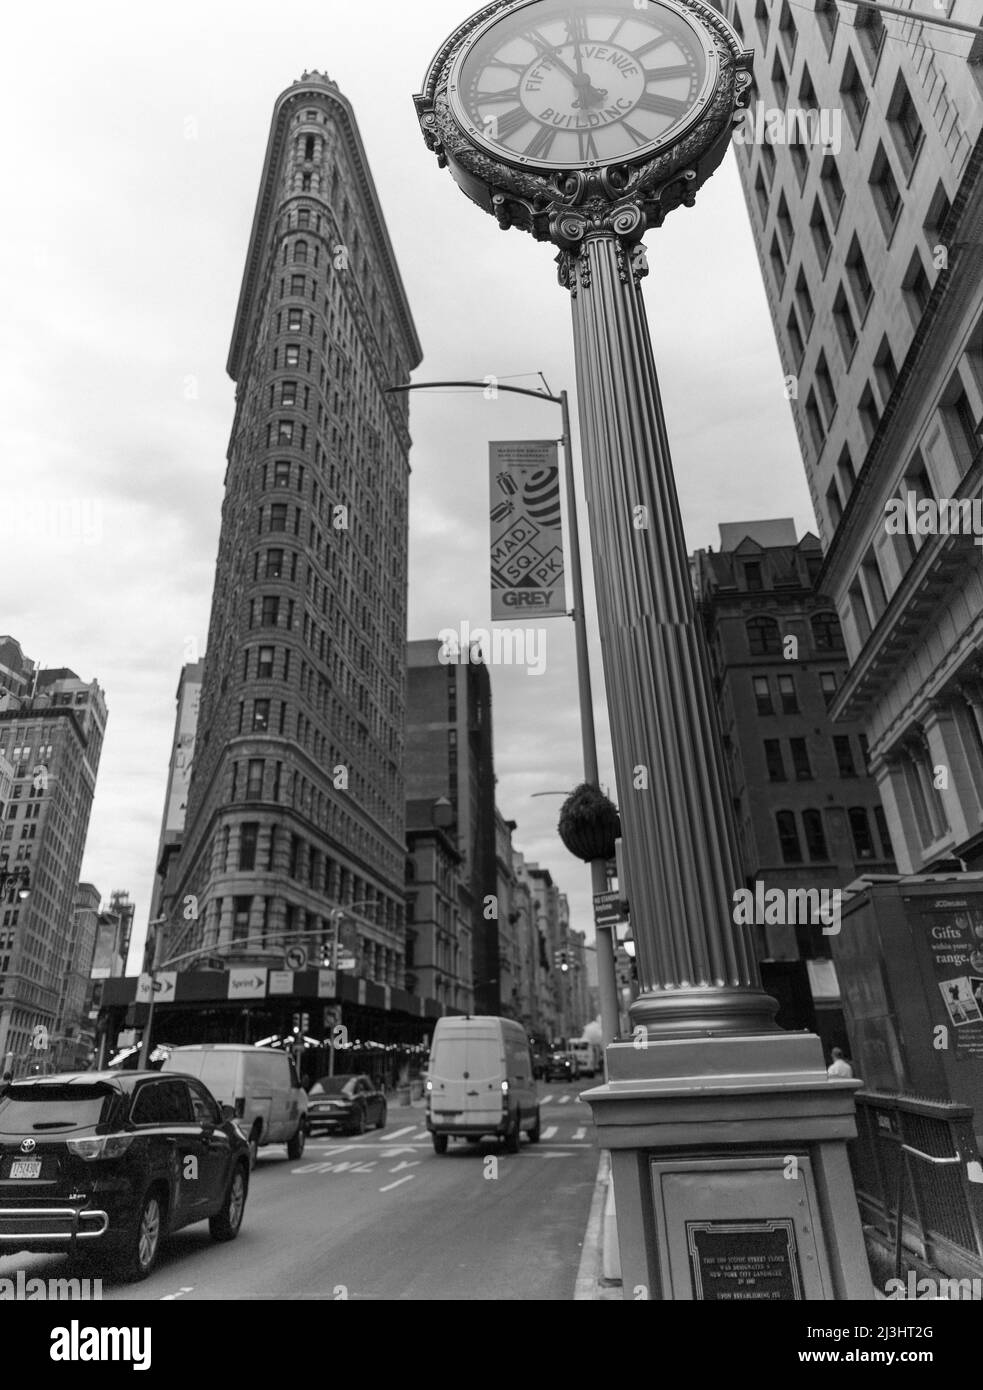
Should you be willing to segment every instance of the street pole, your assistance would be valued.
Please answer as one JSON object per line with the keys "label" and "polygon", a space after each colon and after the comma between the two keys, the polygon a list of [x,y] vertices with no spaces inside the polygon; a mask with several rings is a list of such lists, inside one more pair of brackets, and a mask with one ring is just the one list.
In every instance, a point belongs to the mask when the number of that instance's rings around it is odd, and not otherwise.
{"label": "street pole", "polygon": [[[340,938],[340,926],[342,915],[342,909],[337,908],[332,911],[333,927],[332,950],[331,960],[335,975],[335,994],[340,997],[339,981],[337,961],[338,961]],[[333,1031],[332,1027],[331,1045],[329,1051],[329,1060],[328,1075],[333,1077],[335,1070],[335,1049]]]}
{"label": "street pole", "polygon": [[159,917],[147,925],[155,927],[150,973],[150,995],[146,1025],[143,1031],[139,1061],[139,1068],[145,1071],[148,1067],[155,1008],[156,988],[156,975],[160,954],[160,939],[159,928],[168,919]]}
{"label": "street pole", "polygon": [[[497,382],[495,390],[528,396],[560,406],[562,415],[565,490],[567,497],[567,526],[569,538],[570,568],[580,717],[585,783],[600,790],[590,667],[574,474],[572,438],[567,391],[563,389],[559,395]],[[598,952],[598,982],[601,1010],[603,1040],[606,1045],[619,1035],[620,1030],[615,961],[614,937],[612,930],[594,924],[600,948]],[[392,393],[404,393],[415,390],[465,386],[487,391],[487,381],[455,380],[398,385],[387,389]],[[604,859],[590,862],[592,897],[607,890],[607,882]]]}

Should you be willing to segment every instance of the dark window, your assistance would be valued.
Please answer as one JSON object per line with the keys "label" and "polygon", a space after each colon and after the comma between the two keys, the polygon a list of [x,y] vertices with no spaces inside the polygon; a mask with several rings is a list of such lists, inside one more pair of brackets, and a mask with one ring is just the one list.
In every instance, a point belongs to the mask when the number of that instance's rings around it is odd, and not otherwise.
{"label": "dark window", "polygon": [[868,602],[873,622],[877,622],[887,606],[887,598],[882,579],[879,564],[872,546],[868,550],[861,567],[866,583]]}
{"label": "dark window", "polygon": [[870,830],[866,809],[862,807],[849,808],[848,816],[856,857],[860,859],[872,859],[876,857],[876,853]]}
{"label": "dark window", "polygon": [[833,306],[833,317],[845,363],[849,366],[857,345],[858,337],[844,287],[840,284]]}
{"label": "dark window", "polygon": [[750,652],[753,655],[779,654],[782,649],[781,636],[778,624],[774,619],[763,617],[758,617],[748,621],[746,625]]}
{"label": "dark window", "polygon": [[814,244],[821,269],[824,270],[832,247],[832,242],[818,196],[814,203],[810,223]]}
{"label": "dark window", "polygon": [[776,50],[772,70],[772,84],[781,106],[788,106],[788,83],[780,56]]}
{"label": "dark window", "polygon": [[286,504],[273,504],[270,508],[270,523],[269,528],[271,532],[286,531],[287,515],[287,508]]}
{"label": "dark window", "polygon": [[254,701],[252,731],[257,732],[267,732],[269,728],[270,702],[268,699],[259,699]]}
{"label": "dark window", "polygon": [[857,774],[850,740],[848,736],[833,736],[834,750],[837,762],[838,776],[842,778],[855,778]]}
{"label": "dark window", "polygon": [[885,814],[882,806],[878,805],[873,808],[873,812],[881,844],[883,858],[889,860],[894,858],[893,849]]}
{"label": "dark window", "polygon": [[[280,549],[271,549],[266,551],[265,578],[278,579],[283,577],[284,550]],[[281,529],[285,529],[285,520],[286,506],[282,508],[284,515],[284,525]]]}
{"label": "dark window", "polygon": [[871,623],[866,601],[859,580],[855,580],[848,592],[852,612],[861,641],[865,641],[871,635]]}
{"label": "dark window", "polygon": [[240,825],[239,870],[244,871],[254,870],[256,865],[256,853],[259,827],[258,823],[244,823]]}
{"label": "dark window", "polygon": [[886,236],[890,237],[896,224],[902,205],[901,195],[892,168],[882,145],[878,144],[869,181],[871,186],[875,204]]}
{"label": "dark window", "polygon": [[773,713],[773,705],[768,677],[753,677],[753,688],[756,705],[756,710],[759,715],[769,715]]}
{"label": "dark window", "polygon": [[862,4],[856,11],[855,26],[863,53],[870,71],[874,71],[886,37],[886,30],[882,16],[878,10]]}
{"label": "dark window", "polygon": [[920,254],[916,248],[913,254],[903,282],[903,287],[913,320],[917,323],[925,312],[931,292],[931,288]]}
{"label": "dark window", "polygon": [[765,758],[769,781],[776,782],[787,780],[784,765],[780,739],[769,739],[764,741]]}
{"label": "dark window", "polygon": [[793,306],[788,313],[787,328],[793,363],[798,370],[801,364],[805,349],[795,310]]}
{"label": "dark window", "polygon": [[780,675],[777,679],[782,712],[786,714],[793,714],[798,713],[799,709],[794,679],[791,675]]}
{"label": "dark window", "polygon": [[776,823],[783,862],[788,863],[802,863],[802,853],[794,813],[790,811],[777,811],[776,816]]}
{"label": "dark window", "polygon": [[762,575],[761,564],[758,562],[746,562],[743,567],[745,579],[746,587],[750,591],[760,591],[762,588]]}
{"label": "dark window", "polygon": [[261,626],[279,626],[279,617],[280,599],[275,596],[264,596],[262,600],[261,617]]}
{"label": "dark window", "polygon": [[820,352],[815,371],[820,400],[827,430],[829,429],[836,411],[837,405],[836,397],[826,357],[824,352]]}
{"label": "dark window", "polygon": [[923,129],[903,75],[899,71],[887,116],[902,166],[906,175],[910,174],[924,141]]}
{"label": "dark window", "polygon": [[784,193],[780,195],[776,219],[776,223],[781,239],[786,257],[791,255],[794,242],[794,233],[792,221]]}
{"label": "dark window", "polygon": [[777,233],[773,233],[770,250],[770,259],[777,288],[780,294],[783,290],[786,271],[785,264]]}
{"label": "dark window", "polygon": [[808,754],[807,743],[804,738],[799,737],[790,739],[790,746],[794,771],[797,780],[812,780],[813,775]]}
{"label": "dark window", "polygon": [[258,678],[267,679],[272,678],[275,648],[271,646],[261,646],[258,650],[257,669],[256,674]]}
{"label": "dark window", "polygon": [[825,612],[812,615],[811,624],[814,644],[817,650],[822,651],[844,650],[844,646],[842,634],[838,618],[835,613]]}
{"label": "dark window", "polygon": [[217,1103],[201,1083],[194,1079],[188,1079],[187,1084],[191,1099],[196,1122],[203,1124],[218,1125],[222,1123],[222,1115]]}
{"label": "dark window", "polygon": [[818,0],[816,11],[817,17],[828,55],[831,54],[838,24],[839,14],[835,0]]}
{"label": "dark window", "polygon": [[882,401],[886,404],[892,393],[898,377],[898,371],[888,338],[885,334],[881,341],[875,361],[875,369],[881,393]]}
{"label": "dark window", "polygon": [[865,259],[855,234],[851,241],[846,261],[849,279],[861,320],[865,317],[873,296],[873,289]]}
{"label": "dark window", "polygon": [[838,223],[845,199],[845,193],[834,155],[830,154],[823,161],[821,168],[821,181],[834,226]]}
{"label": "dark window", "polygon": [[287,327],[288,331],[298,332],[303,330],[303,314],[301,309],[297,308],[290,308],[287,312],[288,316]]}
{"label": "dark window", "polygon": [[281,384],[281,406],[295,406],[297,397],[297,382],[293,380],[284,380]]}
{"label": "dark window", "polygon": [[279,420],[277,427],[277,442],[281,444],[292,444],[294,435],[294,425],[292,421],[286,420]]}
{"label": "dark window", "polygon": [[175,1078],[144,1083],[138,1090],[130,1115],[130,1122],[135,1125],[162,1125],[188,1123],[193,1122],[193,1113],[186,1083]]}
{"label": "dark window", "polygon": [[802,812],[803,827],[807,850],[810,860],[828,860],[828,853],[821,812],[815,809],[807,809]]}
{"label": "dark window", "polygon": [[295,263],[306,264],[308,256],[308,245],[306,241],[300,240],[294,244],[293,259]]}
{"label": "dark window", "polygon": [[814,311],[812,299],[804,272],[800,270],[796,281],[795,298],[804,332],[808,338],[814,318]]}
{"label": "dark window", "polygon": [[247,772],[246,799],[252,800],[261,799],[263,786],[264,761],[260,759],[251,759],[248,763]]}
{"label": "dark window", "polygon": [[822,450],[825,440],[825,433],[816,395],[815,390],[810,390],[806,401],[805,412],[814,448],[818,453]]}
{"label": "dark window", "polygon": [[855,138],[859,138],[869,103],[868,95],[852,54],[848,54],[846,60],[840,86],[840,91],[843,98],[843,105],[851,125]]}
{"label": "dark window", "polygon": [[769,209],[769,197],[762,170],[759,166],[755,180],[755,192],[759,213],[762,223],[767,220]]}
{"label": "dark window", "polygon": [[791,65],[794,55],[797,38],[797,29],[787,0],[783,0],[779,21],[779,31],[782,43]]}
{"label": "dark window", "polygon": [[233,940],[242,941],[248,939],[249,929],[249,921],[252,899],[248,896],[235,896],[233,900]]}
{"label": "dark window", "polygon": [[872,386],[868,382],[859,401],[858,411],[868,445],[876,433],[880,420],[880,412],[877,406]]}

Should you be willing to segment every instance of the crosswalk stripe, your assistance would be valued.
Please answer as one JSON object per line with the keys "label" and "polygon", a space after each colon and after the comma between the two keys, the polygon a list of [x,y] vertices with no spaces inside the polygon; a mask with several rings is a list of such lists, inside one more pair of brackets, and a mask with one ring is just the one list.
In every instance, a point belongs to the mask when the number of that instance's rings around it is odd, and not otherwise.
{"label": "crosswalk stripe", "polygon": [[568,1103],[570,1099],[570,1095],[564,1095],[559,1098],[559,1104],[563,1104]]}
{"label": "crosswalk stripe", "polygon": [[586,1136],[586,1128],[580,1127],[574,1131],[573,1140],[576,1141],[583,1140]]}
{"label": "crosswalk stripe", "polygon": [[541,1104],[547,1104],[552,1102],[553,1098],[553,1094],[549,1094],[541,1098]]}
{"label": "crosswalk stripe", "polygon": [[541,1139],[544,1141],[551,1139],[558,1131],[558,1127],[554,1125],[555,1126],[549,1126],[541,1132]]}
{"label": "crosswalk stripe", "polygon": [[416,1127],[411,1125],[399,1129],[395,1131],[386,1131],[386,1137],[387,1141],[399,1138],[412,1132]]}

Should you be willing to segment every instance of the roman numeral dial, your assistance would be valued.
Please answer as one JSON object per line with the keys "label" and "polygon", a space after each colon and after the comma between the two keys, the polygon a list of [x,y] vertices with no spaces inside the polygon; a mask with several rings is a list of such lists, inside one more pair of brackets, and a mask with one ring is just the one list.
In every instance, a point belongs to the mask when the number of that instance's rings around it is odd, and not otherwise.
{"label": "roman numeral dial", "polygon": [[717,77],[717,57],[712,43],[699,26],[657,0],[638,8],[614,6],[607,0],[569,0],[565,8],[552,0],[539,0],[495,21],[470,40],[452,66],[448,87],[449,106],[467,136],[493,155],[511,164],[554,170],[596,166],[649,156],[672,144],[691,124],[707,101]]}

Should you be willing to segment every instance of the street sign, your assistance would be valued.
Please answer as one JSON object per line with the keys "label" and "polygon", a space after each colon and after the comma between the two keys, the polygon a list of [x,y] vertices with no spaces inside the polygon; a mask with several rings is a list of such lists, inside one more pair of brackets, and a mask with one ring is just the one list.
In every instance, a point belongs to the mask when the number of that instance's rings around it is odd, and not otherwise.
{"label": "street sign", "polygon": [[306,948],[302,945],[294,945],[286,949],[284,953],[284,965],[287,970],[296,971],[302,971],[307,968],[308,956]]}
{"label": "street sign", "polygon": [[277,971],[271,970],[269,976],[269,995],[289,995],[293,994],[294,972],[290,970]]}
{"label": "street sign", "polygon": [[318,969],[318,998],[333,997],[337,994],[336,983],[336,972],[332,969]]}
{"label": "street sign", "polygon": [[593,900],[595,926],[615,926],[625,921],[627,914],[627,905],[620,891],[610,891],[605,893],[595,894]]}
{"label": "street sign", "polygon": [[336,969],[341,970],[348,970],[356,968],[357,963],[355,955],[339,952],[336,964]]}

